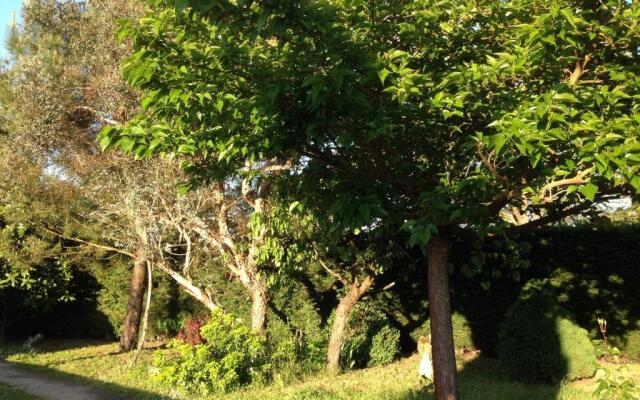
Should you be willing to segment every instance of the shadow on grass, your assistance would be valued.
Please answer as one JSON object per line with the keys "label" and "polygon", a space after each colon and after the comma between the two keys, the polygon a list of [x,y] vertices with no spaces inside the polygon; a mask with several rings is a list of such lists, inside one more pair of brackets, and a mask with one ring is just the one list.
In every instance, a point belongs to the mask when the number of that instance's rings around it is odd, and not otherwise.
{"label": "shadow on grass", "polygon": [[[507,372],[497,359],[485,358],[478,358],[464,365],[464,370],[458,372],[458,382],[459,398],[466,400],[552,400],[559,399],[560,393],[560,384],[527,384],[519,382],[510,378]],[[433,400],[433,386],[429,385],[421,390],[409,389],[403,393],[394,394],[387,397],[383,395],[380,399],[395,400]]]}
{"label": "shadow on grass", "polygon": [[5,361],[11,365],[33,375],[35,378],[40,377],[44,380],[51,381],[57,381],[62,384],[66,384],[70,383],[84,386],[90,388],[91,392],[95,394],[95,400],[161,400],[168,399],[168,396],[139,389],[124,386],[108,382],[105,382],[81,376],[60,371],[52,368],[25,363],[9,361]]}
{"label": "shadow on grass", "polygon": [[[562,393],[560,384],[525,384],[510,378],[505,368],[497,359],[487,358],[477,358],[464,364],[458,375],[459,398],[466,400],[554,400],[564,398]],[[347,389],[338,382],[321,387],[304,387],[294,392],[276,398],[286,400],[416,400],[434,400],[433,385],[425,381],[422,386],[401,381],[396,384],[390,381],[387,388],[372,389],[368,386],[373,383],[370,377],[359,382],[360,387]],[[570,397],[565,400],[584,400],[582,393],[577,393],[574,397]],[[408,369],[407,373],[417,373],[418,361],[417,357],[412,357],[416,362],[415,368]],[[406,385],[406,389],[402,389],[402,385]]]}

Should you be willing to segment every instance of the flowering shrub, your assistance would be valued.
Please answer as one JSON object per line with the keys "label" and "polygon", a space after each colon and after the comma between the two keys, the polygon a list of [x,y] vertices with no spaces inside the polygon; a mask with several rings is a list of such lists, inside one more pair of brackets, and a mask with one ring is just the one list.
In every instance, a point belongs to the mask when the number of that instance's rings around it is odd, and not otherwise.
{"label": "flowering shrub", "polygon": [[232,315],[214,311],[209,322],[200,329],[201,343],[193,345],[178,340],[171,342],[171,347],[174,351],[169,355],[157,353],[153,364],[158,368],[155,378],[160,381],[174,386],[186,394],[192,393],[207,394],[218,392],[225,392],[248,384],[264,382],[268,378],[270,369],[264,338],[251,333],[249,329],[237,322]]}

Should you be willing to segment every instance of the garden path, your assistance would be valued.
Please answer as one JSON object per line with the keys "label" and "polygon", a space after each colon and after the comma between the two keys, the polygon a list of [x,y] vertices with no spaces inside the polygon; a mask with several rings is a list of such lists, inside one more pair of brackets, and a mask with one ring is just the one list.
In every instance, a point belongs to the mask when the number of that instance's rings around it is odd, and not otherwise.
{"label": "garden path", "polygon": [[102,393],[96,389],[83,384],[65,381],[38,373],[24,370],[15,366],[8,362],[0,361],[0,383],[4,383],[38,398],[44,400],[122,400],[119,398]]}

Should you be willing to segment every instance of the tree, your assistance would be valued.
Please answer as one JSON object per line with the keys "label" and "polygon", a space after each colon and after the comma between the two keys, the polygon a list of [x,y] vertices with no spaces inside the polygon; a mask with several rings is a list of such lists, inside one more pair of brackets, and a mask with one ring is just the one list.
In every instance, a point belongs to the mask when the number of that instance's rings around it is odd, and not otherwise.
{"label": "tree", "polygon": [[392,232],[402,229],[410,234],[409,244],[424,246],[428,255],[429,288],[435,376],[435,398],[457,399],[455,364],[448,287],[448,244],[453,236],[473,240],[491,235],[511,235],[584,212],[596,204],[623,196],[635,196],[640,186],[640,145],[639,4],[619,0],[474,2],[421,0],[412,2],[376,1],[154,1],[146,18],[123,27],[120,35],[132,38],[134,51],[123,67],[128,81],[144,92],[143,109],[125,128],[103,132],[102,145],[124,148],[141,157],[163,152],[189,157],[188,171],[197,175],[225,169],[235,171],[245,162],[279,158],[292,159],[306,207],[311,199],[325,198],[335,226],[381,226]]}

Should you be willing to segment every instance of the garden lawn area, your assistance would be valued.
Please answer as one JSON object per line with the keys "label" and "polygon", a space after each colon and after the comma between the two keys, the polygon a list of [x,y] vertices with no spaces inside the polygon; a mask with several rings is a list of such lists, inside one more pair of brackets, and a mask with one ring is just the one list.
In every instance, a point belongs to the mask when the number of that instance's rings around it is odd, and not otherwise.
{"label": "garden lawn area", "polygon": [[0,400],[36,400],[36,398],[20,391],[8,385],[0,384]]}
{"label": "garden lawn area", "polygon": [[[21,367],[51,375],[92,385],[118,396],[134,399],[168,399],[181,397],[172,388],[157,382],[153,378],[154,369],[151,363],[154,351],[167,350],[145,350],[136,366],[129,367],[131,354],[117,354],[118,343],[99,344],[93,343],[84,345],[80,342],[61,342],[42,345],[41,350],[22,352],[12,349],[5,350],[5,359]],[[381,399],[396,400],[429,399],[431,390],[417,375],[419,356],[415,355],[386,366],[347,372],[337,376],[320,373],[311,375],[300,381],[285,381],[277,375],[269,387],[253,387],[223,395],[189,396],[190,399],[266,400],[323,399],[327,400],[358,399],[366,400]],[[557,385],[533,385],[516,382],[507,377],[498,360],[480,357],[467,359],[459,363],[459,386],[462,398],[466,400],[541,400],[546,399],[579,400],[590,399],[597,383],[596,378]],[[0,399],[32,399],[4,386],[0,386]],[[627,364],[627,373],[636,384],[640,383],[640,364]]]}

